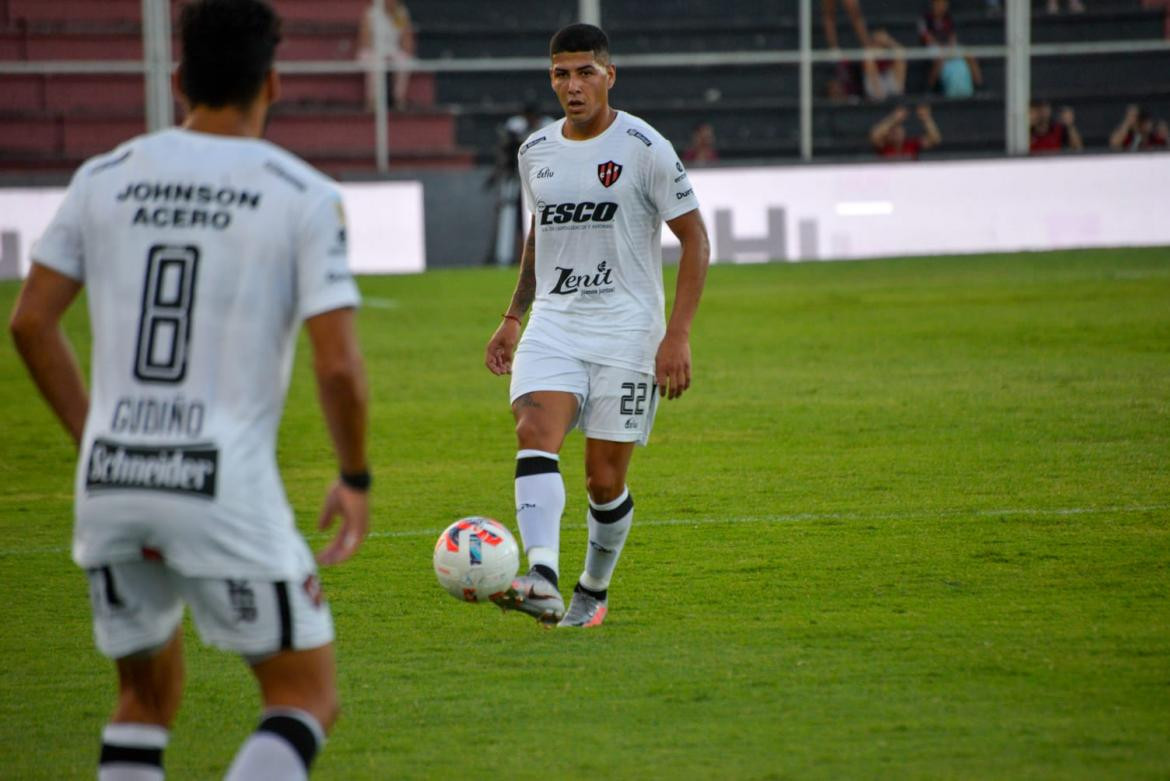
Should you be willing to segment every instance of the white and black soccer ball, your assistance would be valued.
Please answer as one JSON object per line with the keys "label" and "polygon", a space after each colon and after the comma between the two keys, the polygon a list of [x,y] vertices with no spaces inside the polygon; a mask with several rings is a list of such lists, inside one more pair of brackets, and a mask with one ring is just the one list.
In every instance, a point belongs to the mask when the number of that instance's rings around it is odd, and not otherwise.
{"label": "white and black soccer ball", "polygon": [[456,599],[470,602],[489,601],[508,589],[519,568],[519,547],[509,529],[498,521],[487,517],[473,516],[460,519],[446,528],[436,542],[433,558],[434,569],[440,585]]}

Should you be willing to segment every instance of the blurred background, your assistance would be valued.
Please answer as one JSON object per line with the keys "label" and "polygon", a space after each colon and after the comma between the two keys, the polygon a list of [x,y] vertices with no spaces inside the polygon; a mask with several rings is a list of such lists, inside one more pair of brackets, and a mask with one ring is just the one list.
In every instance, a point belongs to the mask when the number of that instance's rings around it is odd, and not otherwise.
{"label": "blurred background", "polygon": [[[651,0],[635,3],[612,0],[274,0],[286,23],[279,56],[285,96],[273,113],[268,137],[345,183],[408,179],[423,185],[427,266],[513,263],[521,218],[513,169],[516,146],[528,133],[561,114],[546,77],[548,37],[561,26],[579,19],[598,23],[608,32],[619,74],[610,102],[647,120],[671,140],[692,170],[851,163],[918,165],[924,162],[1038,156],[1158,154],[1167,145],[1166,122],[1170,114],[1170,0]],[[169,90],[169,74],[178,50],[171,33],[181,3],[168,0],[0,0],[0,188],[60,187],[83,160],[137,134],[182,120]]]}

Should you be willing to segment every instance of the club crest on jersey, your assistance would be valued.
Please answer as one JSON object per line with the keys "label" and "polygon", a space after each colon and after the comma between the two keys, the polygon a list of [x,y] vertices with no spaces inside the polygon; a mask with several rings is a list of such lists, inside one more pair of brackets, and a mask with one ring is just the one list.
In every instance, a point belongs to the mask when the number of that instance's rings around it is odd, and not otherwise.
{"label": "club crest on jersey", "polygon": [[599,164],[597,170],[600,183],[607,188],[617,182],[623,169],[623,166],[610,160],[604,163]]}

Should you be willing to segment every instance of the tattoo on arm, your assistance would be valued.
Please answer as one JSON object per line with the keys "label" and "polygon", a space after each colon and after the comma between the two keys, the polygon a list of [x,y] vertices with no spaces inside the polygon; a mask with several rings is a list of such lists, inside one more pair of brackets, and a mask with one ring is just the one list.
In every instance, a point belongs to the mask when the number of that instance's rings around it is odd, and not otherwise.
{"label": "tattoo on arm", "polygon": [[535,236],[534,231],[530,230],[522,253],[520,273],[516,288],[512,300],[512,308],[521,314],[525,313],[534,301],[535,295]]}

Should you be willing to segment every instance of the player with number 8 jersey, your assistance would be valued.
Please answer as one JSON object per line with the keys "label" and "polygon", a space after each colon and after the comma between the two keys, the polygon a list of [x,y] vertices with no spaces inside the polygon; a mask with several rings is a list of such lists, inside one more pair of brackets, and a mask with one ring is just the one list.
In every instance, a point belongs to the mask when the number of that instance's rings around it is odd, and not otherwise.
{"label": "player with number 8 jersey", "polygon": [[143,547],[162,552],[171,566],[187,575],[228,577],[246,571],[269,578],[292,577],[313,564],[301,536],[288,533],[294,521],[276,468],[275,441],[291,367],[298,323],[319,313],[358,304],[358,294],[347,266],[346,233],[340,193],[327,179],[291,155],[261,139],[229,138],[177,128],[135,139],[79,168],[53,221],[32,252],[38,263],[85,284],[93,327],[92,390],[77,476],[74,558],[83,568],[140,557]]}
{"label": "player with number 8 jersey", "polygon": [[[261,138],[280,83],[273,68],[281,21],[265,0],[188,0],[178,20],[183,55],[172,83],[188,110],[183,126],[140,136],[80,166],[46,232],[32,248],[33,263],[11,318],[14,341],[39,389],[78,447],[73,556],[89,577],[94,639],[118,673],[118,698],[103,733],[98,775],[104,781],[163,779],[162,756],[183,690],[182,617],[188,608],[204,642],[241,655],[255,675],[264,705],[263,717],[226,772],[227,780],[303,779],[338,714],[332,616],[319,584],[316,566],[340,563],[356,553],[368,531],[367,389],[354,320],[360,295],[348,269],[346,229],[340,191],[326,176]],[[337,535],[315,558],[296,526],[276,465],[276,439],[301,324],[309,336],[320,404],[341,472],[326,490],[319,528],[341,518]],[[90,392],[60,328],[62,316],[84,287],[87,295],[92,345]]]}

